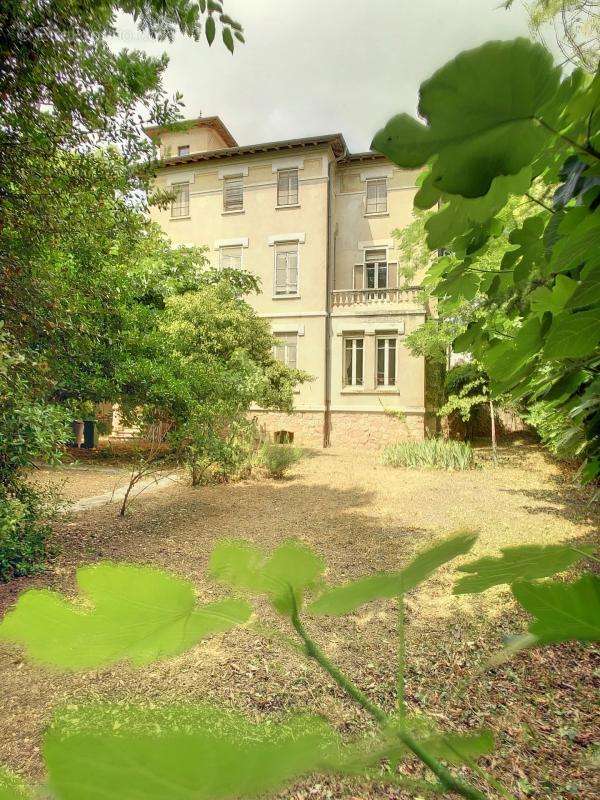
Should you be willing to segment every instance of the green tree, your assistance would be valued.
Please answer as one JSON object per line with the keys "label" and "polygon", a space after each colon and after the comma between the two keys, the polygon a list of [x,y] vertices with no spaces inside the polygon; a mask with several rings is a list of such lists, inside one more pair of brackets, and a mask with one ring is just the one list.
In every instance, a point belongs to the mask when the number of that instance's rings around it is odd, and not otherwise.
{"label": "green tree", "polygon": [[[414,204],[422,210],[441,205],[427,220],[429,248],[447,248],[449,254],[435,259],[427,271],[426,286],[437,297],[443,320],[467,302],[477,311],[453,342],[454,351],[470,351],[489,375],[491,392],[528,405],[541,401],[550,403],[569,420],[565,448],[586,461],[581,474],[586,481],[600,474],[600,400],[599,387],[600,297],[598,290],[600,219],[598,214],[600,145],[599,80],[578,71],[563,77],[545,48],[522,39],[511,42],[492,42],[456,57],[421,86],[419,108],[422,123],[405,114],[395,117],[376,135],[372,146],[404,168],[427,168]],[[521,205],[529,210],[523,215],[510,212]]]}

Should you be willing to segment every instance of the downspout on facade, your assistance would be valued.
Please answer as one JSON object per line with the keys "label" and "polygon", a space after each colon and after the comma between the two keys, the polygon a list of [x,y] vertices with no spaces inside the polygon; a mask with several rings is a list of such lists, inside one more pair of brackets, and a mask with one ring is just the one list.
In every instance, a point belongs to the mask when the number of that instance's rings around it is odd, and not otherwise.
{"label": "downspout on facade", "polygon": [[331,313],[331,300],[333,288],[333,267],[334,261],[333,208],[333,161],[328,162],[327,207],[327,236],[326,259],[326,298],[325,307],[326,311],[325,322],[325,388],[323,434],[323,447],[329,447],[331,438],[331,344],[332,336]]}

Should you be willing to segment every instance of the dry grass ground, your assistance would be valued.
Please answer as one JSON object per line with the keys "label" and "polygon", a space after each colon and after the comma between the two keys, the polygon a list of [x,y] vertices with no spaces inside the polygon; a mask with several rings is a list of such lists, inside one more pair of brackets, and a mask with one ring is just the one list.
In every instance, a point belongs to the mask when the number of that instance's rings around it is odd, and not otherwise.
{"label": "dry grass ground", "polygon": [[[496,553],[501,545],[593,541],[598,529],[597,504],[590,503],[590,491],[574,487],[571,476],[550,461],[538,448],[526,444],[503,449],[501,465],[463,473],[415,472],[380,466],[376,452],[328,451],[308,454],[284,481],[250,481],[196,489],[178,486],[140,498],[127,519],[118,520],[113,506],[61,521],[55,531],[63,552],[45,575],[0,586],[0,613],[24,589],[35,584],[72,592],[76,566],[102,559],[128,560],[165,567],[194,580],[202,601],[218,597],[222,592],[203,577],[214,540],[224,537],[244,537],[269,550],[294,535],[327,556],[329,581],[338,582],[375,570],[401,567],[423,546],[457,527],[477,528],[481,533],[473,555]],[[600,721],[595,704],[599,668],[597,648],[567,645],[520,654],[513,662],[477,677],[478,664],[501,645],[502,637],[523,629],[525,622],[500,588],[469,599],[450,596],[451,571],[443,570],[411,596],[408,605],[408,646],[407,699],[413,711],[429,713],[444,727],[462,731],[490,725],[496,733],[497,752],[485,765],[518,797],[591,799],[598,796],[591,764]],[[124,666],[72,676],[49,673],[26,663],[16,649],[0,648],[0,761],[27,775],[40,776],[40,737],[55,705],[107,697],[147,702],[204,699],[237,707],[253,717],[304,708],[327,715],[342,732],[352,732],[370,723],[317,668],[277,641],[260,638],[250,630],[238,630],[205,642],[185,655],[136,671]],[[381,601],[339,620],[308,620],[309,627],[325,649],[373,699],[390,709],[394,704],[394,605]],[[290,798],[407,798],[399,789],[325,777],[306,781],[289,788],[283,796]],[[280,625],[263,602],[256,602],[258,614]]]}

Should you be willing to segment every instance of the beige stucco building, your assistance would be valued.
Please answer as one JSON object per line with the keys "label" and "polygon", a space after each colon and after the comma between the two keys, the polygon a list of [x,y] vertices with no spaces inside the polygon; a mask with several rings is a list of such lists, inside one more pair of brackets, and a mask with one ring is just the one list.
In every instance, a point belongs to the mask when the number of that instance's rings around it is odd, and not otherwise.
{"label": "beige stucco building", "polygon": [[148,130],[159,146],[161,161],[156,180],[158,186],[176,192],[170,208],[153,210],[153,216],[175,244],[208,246],[212,264],[238,266],[258,274],[263,292],[248,299],[260,316],[268,319],[278,339],[276,357],[313,375],[313,380],[299,387],[292,416],[256,410],[259,421],[269,432],[292,431],[295,442],[311,445],[353,443],[360,446],[404,438],[423,438],[425,425],[424,359],[413,357],[405,345],[405,336],[425,320],[426,312],[415,287],[400,284],[392,230],[410,223],[417,173],[401,170],[376,153],[350,154],[340,134],[239,147],[219,117],[192,120],[182,131]]}

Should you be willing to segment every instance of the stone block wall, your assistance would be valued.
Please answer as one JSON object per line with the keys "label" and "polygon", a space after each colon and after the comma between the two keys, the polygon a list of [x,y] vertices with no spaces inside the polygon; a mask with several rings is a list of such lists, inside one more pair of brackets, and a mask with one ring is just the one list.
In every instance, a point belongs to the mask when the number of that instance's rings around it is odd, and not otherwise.
{"label": "stone block wall", "polygon": [[[351,447],[355,445],[379,448],[396,441],[421,440],[425,437],[425,415],[420,413],[406,414],[403,419],[377,411],[373,412],[357,411],[347,412],[333,411],[331,417],[330,445],[337,447]],[[288,431],[294,433],[294,444],[321,448],[323,443],[324,412],[299,412],[291,414],[257,411],[251,414],[265,437],[272,441],[276,431]]]}
{"label": "stone block wall", "polygon": [[287,414],[282,412],[252,411],[249,417],[255,419],[260,430],[265,437],[272,441],[274,433],[278,431],[288,431],[294,434],[293,444],[319,448],[323,446],[324,412],[297,411],[292,414]]}
{"label": "stone block wall", "polygon": [[375,411],[371,412],[358,411],[356,412],[332,412],[330,441],[332,446],[355,446],[380,448],[390,443],[409,440],[416,441],[423,440],[425,433],[424,413],[407,414],[402,418]]}

